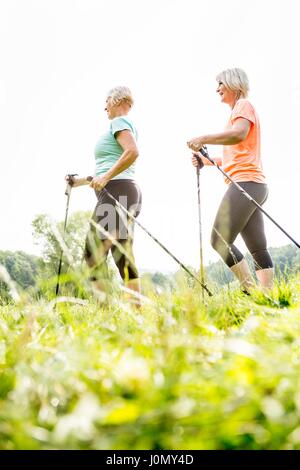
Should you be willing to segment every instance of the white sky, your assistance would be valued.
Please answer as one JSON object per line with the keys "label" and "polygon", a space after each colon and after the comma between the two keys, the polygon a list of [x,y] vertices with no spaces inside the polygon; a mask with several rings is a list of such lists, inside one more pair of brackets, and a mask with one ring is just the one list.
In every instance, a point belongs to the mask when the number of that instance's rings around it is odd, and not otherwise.
{"label": "white sky", "polygon": [[[37,213],[48,213],[58,220],[63,220],[65,211],[64,174],[72,172],[86,175],[94,172],[94,146],[101,132],[107,128],[107,118],[103,110],[106,92],[113,86],[124,84],[132,89],[136,102],[132,115],[139,132],[140,155],[137,172],[137,179],[143,191],[143,209],[139,220],[185,263],[197,267],[199,263],[199,246],[196,178],[185,141],[194,136],[222,130],[231,110],[220,102],[216,92],[215,74],[227,67],[243,67],[249,75],[251,90],[250,97],[260,116],[262,131],[262,156],[270,192],[265,208],[295,239],[300,240],[299,201],[300,190],[299,135],[300,77],[298,1],[292,0],[151,0],[0,0],[0,29],[1,71],[0,77],[1,177],[0,194],[2,221],[0,236],[0,250],[23,250],[37,254],[31,235],[31,222]],[[209,245],[210,231],[219,202],[226,188],[221,175],[215,168],[206,168],[201,175],[202,216],[205,263],[219,259]],[[143,269],[173,270],[178,266],[137,227],[135,249],[138,266]],[[74,190],[71,196],[70,211],[93,209],[95,202],[93,191],[86,187]],[[266,228],[270,247],[282,245],[290,242],[275,226],[266,220]],[[211,156],[220,155],[221,147],[209,146]],[[243,242],[237,245],[244,251]]]}

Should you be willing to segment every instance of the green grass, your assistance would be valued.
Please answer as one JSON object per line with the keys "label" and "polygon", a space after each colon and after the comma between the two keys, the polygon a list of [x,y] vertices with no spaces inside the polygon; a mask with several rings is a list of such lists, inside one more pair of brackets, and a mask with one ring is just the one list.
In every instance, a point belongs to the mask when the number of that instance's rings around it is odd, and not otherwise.
{"label": "green grass", "polygon": [[86,306],[60,302],[55,310],[49,300],[34,300],[23,296],[19,303],[0,307],[0,449],[300,449],[300,276],[288,281],[280,281],[268,296],[256,290],[250,298],[233,289],[220,290],[204,305],[198,288],[190,287],[182,280],[175,291],[147,292],[152,300],[138,312],[120,297],[106,307],[100,306],[90,298]]}

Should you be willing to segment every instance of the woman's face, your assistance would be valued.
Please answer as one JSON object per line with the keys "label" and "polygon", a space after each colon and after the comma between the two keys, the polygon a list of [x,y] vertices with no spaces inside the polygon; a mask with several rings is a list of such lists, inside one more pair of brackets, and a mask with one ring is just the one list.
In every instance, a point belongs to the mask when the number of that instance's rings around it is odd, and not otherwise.
{"label": "woman's face", "polygon": [[109,119],[113,119],[115,117],[114,114],[116,104],[115,106],[112,102],[112,101],[111,97],[107,97],[106,101],[106,105],[105,110]]}
{"label": "woman's face", "polygon": [[225,85],[220,81],[219,80],[218,85],[216,91],[219,95],[221,99],[221,102],[228,104],[232,106],[236,101],[237,100],[237,96],[236,92],[229,89],[225,87]]}

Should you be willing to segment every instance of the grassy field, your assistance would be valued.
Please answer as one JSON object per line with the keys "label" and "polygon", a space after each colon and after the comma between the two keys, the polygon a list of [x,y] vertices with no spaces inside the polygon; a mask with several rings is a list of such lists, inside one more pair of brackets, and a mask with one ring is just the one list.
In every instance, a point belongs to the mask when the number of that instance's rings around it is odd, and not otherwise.
{"label": "grassy field", "polygon": [[173,291],[146,292],[150,299],[139,312],[122,298],[123,294],[115,295],[109,306],[101,306],[91,298],[83,305],[63,301],[53,308],[53,303],[42,299],[34,301],[24,295],[18,303],[0,307],[0,449],[300,449],[300,277],[278,283],[268,297],[257,291],[249,298],[233,288],[220,291],[203,305],[199,288],[189,286],[184,276]]}

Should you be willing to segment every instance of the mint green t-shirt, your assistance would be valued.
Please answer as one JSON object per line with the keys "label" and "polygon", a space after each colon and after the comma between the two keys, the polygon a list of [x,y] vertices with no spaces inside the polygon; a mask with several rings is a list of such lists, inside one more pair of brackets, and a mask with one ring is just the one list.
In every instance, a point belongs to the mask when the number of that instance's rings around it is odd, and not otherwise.
{"label": "mint green t-shirt", "polygon": [[[137,132],[131,120],[128,116],[121,116],[111,119],[109,131],[102,135],[96,145],[95,148],[96,172],[95,171],[96,176],[104,175],[117,161],[124,151],[115,138],[115,134],[119,131],[126,130],[130,130],[137,141]],[[131,166],[111,179],[133,179],[135,172],[135,161]]]}

